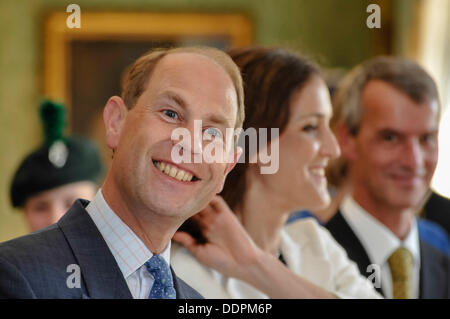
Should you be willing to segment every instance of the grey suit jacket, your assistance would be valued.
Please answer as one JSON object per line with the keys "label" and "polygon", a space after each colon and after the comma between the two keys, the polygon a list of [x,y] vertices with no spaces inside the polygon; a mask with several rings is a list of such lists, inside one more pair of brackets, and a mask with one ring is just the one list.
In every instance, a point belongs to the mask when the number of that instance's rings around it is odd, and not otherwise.
{"label": "grey suit jacket", "polygon": [[[34,233],[5,242],[0,244],[0,298],[102,298],[106,299],[117,298],[132,298],[131,294],[122,273],[101,234],[85,209],[89,202],[85,200],[77,200],[63,217],[55,224]],[[194,299],[203,298],[200,294],[175,275],[171,268],[178,299]],[[79,272],[79,281],[75,278]],[[75,286],[80,283],[79,288]]]}

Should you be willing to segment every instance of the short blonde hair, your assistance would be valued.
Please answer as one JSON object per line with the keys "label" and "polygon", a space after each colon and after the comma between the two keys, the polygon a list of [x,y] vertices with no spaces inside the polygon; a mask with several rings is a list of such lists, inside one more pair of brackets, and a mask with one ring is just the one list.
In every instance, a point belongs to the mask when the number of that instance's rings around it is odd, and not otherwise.
{"label": "short blonde hair", "polygon": [[230,57],[224,52],[218,49],[210,47],[179,47],[175,48],[160,48],[151,50],[136,60],[126,71],[122,79],[122,91],[121,96],[128,109],[133,108],[140,96],[145,91],[151,77],[153,71],[160,60],[169,54],[176,53],[193,53],[202,55],[208,57],[222,67],[230,77],[233,83],[236,92],[238,105],[235,128],[241,128],[245,117],[244,98],[244,93],[241,75],[239,69]]}

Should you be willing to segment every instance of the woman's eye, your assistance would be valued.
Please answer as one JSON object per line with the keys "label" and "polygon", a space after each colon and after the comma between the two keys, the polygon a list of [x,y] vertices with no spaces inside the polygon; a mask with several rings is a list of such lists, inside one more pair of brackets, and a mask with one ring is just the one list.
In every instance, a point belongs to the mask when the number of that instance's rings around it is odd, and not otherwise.
{"label": "woman's eye", "polygon": [[319,126],[315,125],[309,124],[302,128],[302,131],[309,133],[313,133],[313,132],[317,131],[318,127]]}
{"label": "woman's eye", "polygon": [[168,117],[172,119],[178,119],[178,115],[175,111],[169,110],[164,110],[163,113]]}

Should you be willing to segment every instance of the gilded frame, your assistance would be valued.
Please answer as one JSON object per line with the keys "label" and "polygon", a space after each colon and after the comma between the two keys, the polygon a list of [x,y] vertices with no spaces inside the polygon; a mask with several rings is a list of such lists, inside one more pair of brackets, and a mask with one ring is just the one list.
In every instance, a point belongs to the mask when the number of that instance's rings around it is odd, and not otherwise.
{"label": "gilded frame", "polygon": [[67,48],[72,40],[90,40],[127,39],[131,38],[151,40],[152,37],[167,38],[186,36],[229,36],[231,46],[236,47],[248,45],[252,42],[252,30],[251,23],[248,17],[242,14],[167,13],[95,12],[81,12],[81,28],[68,28],[65,21],[70,14],[58,12],[50,14],[45,20],[44,27],[44,66],[43,75],[44,81],[43,92],[46,97],[67,102],[71,100],[70,93],[70,86],[68,72],[71,60],[70,52]]}

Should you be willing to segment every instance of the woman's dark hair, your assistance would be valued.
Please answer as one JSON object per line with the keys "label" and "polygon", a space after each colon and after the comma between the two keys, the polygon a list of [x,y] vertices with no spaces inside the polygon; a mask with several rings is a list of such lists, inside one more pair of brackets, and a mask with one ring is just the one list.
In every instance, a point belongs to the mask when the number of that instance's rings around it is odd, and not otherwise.
{"label": "woman's dark hair", "polygon": [[[281,135],[288,123],[290,116],[290,99],[293,92],[303,87],[313,75],[320,73],[319,68],[316,64],[306,58],[282,49],[260,48],[231,49],[228,53],[241,70],[244,86],[245,120],[243,126],[244,130],[251,127],[255,128],[258,133],[259,128],[267,128],[270,143],[270,128],[279,128],[279,134]],[[247,186],[247,176],[246,172],[249,167],[249,151],[247,146],[244,151],[246,162],[238,164],[228,175],[221,195],[233,211],[240,206]]]}

